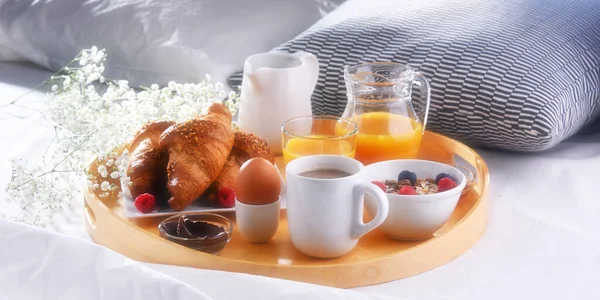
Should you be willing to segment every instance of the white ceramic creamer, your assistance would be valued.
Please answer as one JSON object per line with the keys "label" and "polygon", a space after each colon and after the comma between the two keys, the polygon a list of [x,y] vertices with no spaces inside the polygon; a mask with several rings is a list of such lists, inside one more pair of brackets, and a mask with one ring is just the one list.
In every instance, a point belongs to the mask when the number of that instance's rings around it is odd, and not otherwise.
{"label": "white ceramic creamer", "polygon": [[281,127],[283,122],[296,117],[312,115],[311,97],[317,82],[319,71],[318,59],[312,54],[300,51],[293,54],[278,52],[271,52],[252,55],[245,60],[238,120],[240,130],[253,133],[266,140],[275,155],[282,154],[282,138]]}

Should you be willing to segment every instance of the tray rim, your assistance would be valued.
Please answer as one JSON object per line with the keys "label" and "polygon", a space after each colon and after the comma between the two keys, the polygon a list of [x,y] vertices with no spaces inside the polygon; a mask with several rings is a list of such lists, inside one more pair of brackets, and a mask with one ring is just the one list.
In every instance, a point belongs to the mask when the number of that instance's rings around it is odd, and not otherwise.
{"label": "tray rim", "polygon": [[[465,243],[464,251],[447,259],[443,259],[443,263],[434,263],[432,267],[426,262],[428,266],[419,271],[407,276],[402,276],[393,280],[404,278],[431,270],[449,262],[463,254],[475,245],[484,233],[487,226],[487,209],[488,205],[487,196],[489,188],[489,171],[485,162],[478,153],[464,144],[449,137],[426,130],[426,134],[434,136],[438,139],[444,139],[474,154],[478,165],[484,170],[483,174],[478,174],[478,185],[481,181],[481,192],[478,199],[462,218],[456,222],[452,229],[444,234],[419,243],[419,244],[402,250],[381,256],[359,261],[343,262],[337,263],[301,265],[270,264],[203,253],[165,240],[166,244],[186,252],[220,263],[225,262],[229,264],[233,263],[249,267],[256,266],[266,267],[273,269],[305,270],[310,269],[330,269],[342,267],[353,267],[367,265],[371,262],[393,259],[403,254],[418,251],[442,240],[448,235],[457,231],[472,217],[475,212],[484,209],[486,216],[480,231],[472,242]],[[90,219],[89,211],[96,215],[95,211],[87,206],[93,206],[111,215],[129,228],[138,232],[143,232],[143,236],[150,239],[157,239],[156,235],[131,222],[126,216],[113,213],[104,202],[85,185],[84,192],[86,229],[91,238],[97,243],[93,233],[96,226]],[[387,282],[388,281],[373,282],[363,285],[353,285],[349,286],[339,285],[330,285],[340,287],[355,287]],[[242,272],[244,273],[268,276],[261,272]],[[231,271],[228,267],[220,269],[209,267],[207,269]],[[330,284],[311,281],[303,281],[306,282],[329,285]],[[219,212],[223,214],[231,214],[235,212]],[[95,203],[90,204],[90,197]],[[161,263],[146,260],[145,261],[153,263]],[[91,161],[95,161],[98,157],[94,157]],[[161,218],[157,216],[147,218]],[[288,277],[278,277],[284,279]],[[297,279],[290,279],[301,281]]]}

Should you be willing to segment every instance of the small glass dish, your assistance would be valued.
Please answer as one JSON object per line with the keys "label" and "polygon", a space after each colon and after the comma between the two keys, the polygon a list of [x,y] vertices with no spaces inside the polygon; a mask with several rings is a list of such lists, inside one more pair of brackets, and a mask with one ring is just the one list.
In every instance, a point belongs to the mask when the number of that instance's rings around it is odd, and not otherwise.
{"label": "small glass dish", "polygon": [[464,195],[471,191],[476,184],[477,182],[477,177],[476,173],[465,167],[456,165],[452,165],[464,174],[467,181],[465,187],[462,192],[462,195]]}
{"label": "small glass dish", "polygon": [[[217,214],[205,212],[187,213],[175,215],[165,219],[157,226],[161,237],[186,247],[210,254],[218,254],[231,239],[233,228],[233,224],[226,218]],[[207,235],[199,235],[195,237],[180,237],[177,232],[180,220],[185,221],[190,221],[203,226],[210,226],[213,231],[215,229],[214,225],[222,228],[216,233]],[[193,234],[197,232],[188,231]]]}

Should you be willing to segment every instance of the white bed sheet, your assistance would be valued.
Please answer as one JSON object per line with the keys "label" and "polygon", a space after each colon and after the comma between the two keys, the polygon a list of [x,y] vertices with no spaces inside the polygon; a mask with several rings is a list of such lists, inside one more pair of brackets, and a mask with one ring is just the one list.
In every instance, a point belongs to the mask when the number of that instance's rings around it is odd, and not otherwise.
{"label": "white bed sheet", "polygon": [[93,299],[167,300],[174,299],[195,299],[200,300],[239,299],[240,295],[244,295],[243,299],[286,299],[291,300],[314,299],[343,300],[392,300],[396,298],[345,290],[247,275],[212,271],[205,271],[211,278],[201,281],[193,281],[188,285],[175,277],[196,278],[194,269],[181,269],[178,276],[172,277],[151,269],[106,248],[83,240],[32,227],[0,220],[0,247],[3,251],[0,260],[0,299],[58,299],[62,300]]}
{"label": "white bed sheet", "polygon": [[[595,128],[570,139],[548,152],[525,154],[479,149],[491,172],[491,187],[489,198],[491,203],[489,227],[480,242],[464,255],[446,265],[422,274],[394,282],[354,289],[360,291],[411,299],[571,299],[600,299],[600,236],[598,232],[600,225],[600,122],[596,122]],[[238,286],[261,287],[255,291],[268,294],[280,288],[303,288],[295,283],[247,275],[150,264],[145,265],[189,284],[218,299],[230,299],[232,281]],[[23,118],[0,114],[0,185],[4,186],[9,178],[8,159],[18,154],[39,152],[39,140],[49,137],[42,123],[28,112],[19,111]],[[0,105],[8,102],[43,80],[50,73],[30,66],[0,63]],[[69,216],[59,221],[61,230],[69,235],[89,240],[84,229],[80,207],[75,206]],[[0,211],[8,212],[10,209],[2,189],[0,193]],[[42,99],[43,95],[38,93],[27,96],[30,101]]]}

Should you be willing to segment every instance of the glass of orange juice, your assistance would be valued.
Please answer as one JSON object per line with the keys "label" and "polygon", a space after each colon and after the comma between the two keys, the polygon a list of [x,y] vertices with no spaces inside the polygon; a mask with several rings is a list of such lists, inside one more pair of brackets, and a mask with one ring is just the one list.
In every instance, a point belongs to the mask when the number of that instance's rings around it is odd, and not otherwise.
{"label": "glass of orange juice", "polygon": [[[410,67],[402,64],[382,62],[383,63],[368,63],[345,67],[344,75],[346,83],[348,102],[342,117],[354,121],[358,127],[357,142],[355,158],[366,165],[383,160],[416,158],[420,147],[429,109],[430,96],[430,85],[423,75]],[[413,97],[413,86],[417,86],[420,97]]]}
{"label": "glass of orange juice", "polygon": [[358,129],[357,125],[352,121],[333,116],[305,116],[292,119],[283,123],[282,130],[283,155],[285,164],[294,159],[300,157],[312,155],[323,154],[340,155],[354,158],[356,149],[356,140]]}

